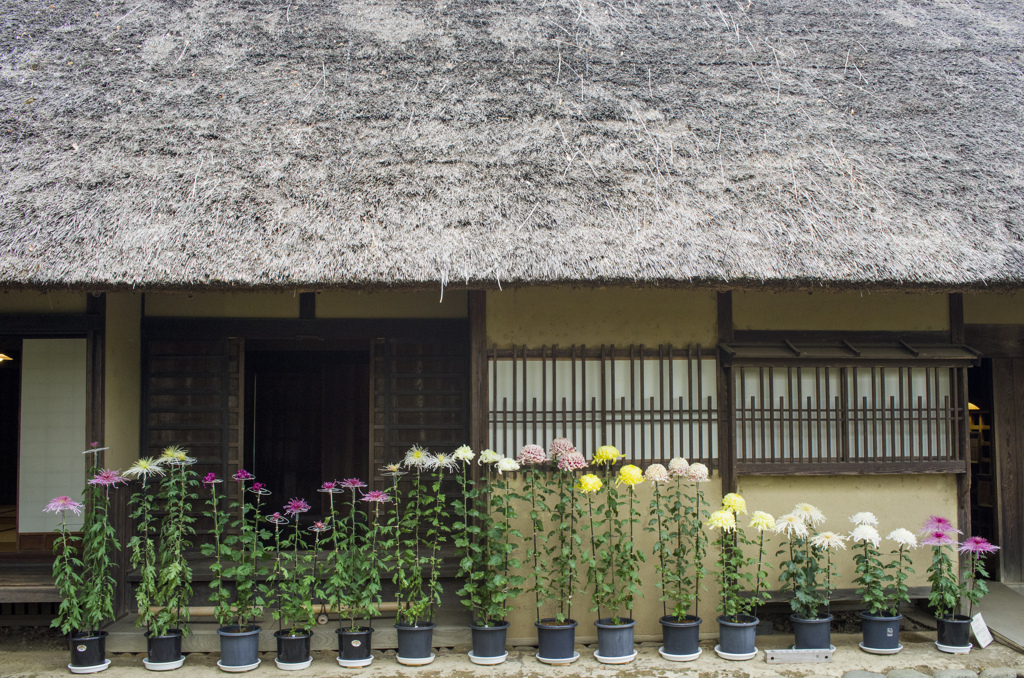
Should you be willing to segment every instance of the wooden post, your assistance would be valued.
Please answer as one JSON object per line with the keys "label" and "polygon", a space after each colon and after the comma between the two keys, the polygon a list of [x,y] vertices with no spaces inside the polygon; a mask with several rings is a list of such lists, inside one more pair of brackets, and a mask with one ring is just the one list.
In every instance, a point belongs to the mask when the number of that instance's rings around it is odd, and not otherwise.
{"label": "wooden post", "polygon": [[470,428],[470,445],[478,453],[488,446],[488,434],[487,430],[489,413],[487,356],[486,347],[486,292],[482,290],[469,291],[468,300],[468,308],[470,331],[470,386],[469,390]]}
{"label": "wooden post", "polygon": [[[734,492],[737,487],[737,478],[735,472],[735,448],[733,420],[734,405],[733,398],[732,369],[724,366],[721,350],[717,359],[718,432],[718,460],[723,489],[723,493]],[[717,293],[717,326],[719,343],[727,343],[734,340],[732,301],[731,291]]]}

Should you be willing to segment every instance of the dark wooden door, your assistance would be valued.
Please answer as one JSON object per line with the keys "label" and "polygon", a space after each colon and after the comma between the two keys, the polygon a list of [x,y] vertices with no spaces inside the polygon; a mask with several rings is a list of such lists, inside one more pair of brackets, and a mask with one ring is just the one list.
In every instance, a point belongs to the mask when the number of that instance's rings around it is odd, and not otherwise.
{"label": "dark wooden door", "polygon": [[1024,377],[1024,358],[997,358],[992,360],[992,385],[993,393],[992,416],[992,438],[995,450],[997,487],[999,512],[998,520],[1000,577],[1002,581],[1013,582],[1024,581],[1024,493]]}

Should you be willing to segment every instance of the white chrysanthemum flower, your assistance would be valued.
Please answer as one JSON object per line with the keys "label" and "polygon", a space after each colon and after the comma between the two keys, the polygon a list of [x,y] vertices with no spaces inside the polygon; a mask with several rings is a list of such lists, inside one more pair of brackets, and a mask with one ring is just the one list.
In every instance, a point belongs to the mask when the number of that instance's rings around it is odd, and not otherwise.
{"label": "white chrysanthemum flower", "polygon": [[751,517],[750,524],[751,527],[756,529],[760,532],[767,530],[774,530],[776,524],[774,516],[763,511],[754,511]]}
{"label": "white chrysanthemum flower", "polygon": [[496,462],[495,467],[499,474],[505,472],[512,472],[520,470],[520,465],[516,460],[508,458],[501,458]]}
{"label": "white chrysanthemum flower", "polygon": [[669,474],[674,477],[686,477],[689,464],[687,460],[681,457],[674,457],[669,461],[668,468]]}
{"label": "white chrysanthemum flower", "polygon": [[165,472],[162,466],[162,459],[146,458],[140,458],[129,469],[124,472],[123,476],[146,479],[152,476],[164,476]]}
{"label": "white chrysanthemum flower", "polygon": [[403,463],[406,467],[421,469],[431,469],[435,461],[434,456],[419,446],[412,446],[406,453]]}
{"label": "white chrysanthemum flower", "polygon": [[491,449],[486,449],[480,453],[478,461],[479,464],[488,464],[495,463],[504,458],[504,457]]}
{"label": "white chrysanthemum flower", "polygon": [[697,463],[689,464],[686,474],[689,480],[695,482],[703,482],[708,480],[710,475],[707,466],[699,462]]}
{"label": "white chrysanthemum flower", "polygon": [[889,533],[887,538],[894,541],[898,544],[905,547],[914,548],[918,546],[917,536],[912,532],[904,528],[898,528]]}
{"label": "white chrysanthemum flower", "polygon": [[805,538],[808,534],[807,526],[802,517],[791,513],[776,518],[774,529],[776,533],[784,534],[788,537]]}
{"label": "white chrysanthemum flower", "polygon": [[815,535],[811,540],[811,544],[819,548],[827,550],[832,549],[832,550],[845,549],[845,544],[846,538],[832,531],[823,531]]}
{"label": "white chrysanthemum flower", "polygon": [[464,445],[455,450],[452,456],[459,461],[470,462],[474,459],[476,455],[468,445]]}
{"label": "white chrysanthemum flower", "polygon": [[725,509],[711,513],[706,524],[707,529],[721,529],[725,532],[733,532],[736,528],[736,520],[735,515],[731,510]]}
{"label": "white chrysanthemum flower", "polygon": [[825,521],[825,516],[819,509],[809,503],[803,502],[796,505],[791,513],[801,518],[805,523],[809,523],[816,526]]}
{"label": "white chrysanthemum flower", "polygon": [[669,473],[662,464],[654,463],[647,467],[644,473],[644,479],[653,483],[662,482],[669,479]]}
{"label": "white chrysanthemum flower", "polygon": [[863,541],[871,542],[878,549],[881,538],[876,528],[870,525],[864,524],[856,526],[850,536],[851,540],[856,542]]}
{"label": "white chrysanthemum flower", "polygon": [[850,517],[850,521],[856,525],[867,525],[878,526],[878,518],[871,512],[863,511],[865,512],[859,512]]}
{"label": "white chrysanthemum flower", "polygon": [[442,453],[437,453],[430,462],[430,468],[433,470],[438,470],[442,471],[454,469],[458,466],[458,462],[453,455]]}

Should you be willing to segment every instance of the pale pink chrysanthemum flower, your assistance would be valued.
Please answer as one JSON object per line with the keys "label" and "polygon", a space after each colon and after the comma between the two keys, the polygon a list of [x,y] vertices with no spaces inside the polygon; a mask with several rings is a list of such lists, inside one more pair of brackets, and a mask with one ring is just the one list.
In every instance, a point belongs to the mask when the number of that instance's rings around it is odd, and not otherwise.
{"label": "pale pink chrysanthemum flower", "polygon": [[528,444],[523,447],[519,453],[517,459],[520,464],[541,464],[548,460],[547,455],[541,446],[534,444]]}
{"label": "pale pink chrysanthemum flower", "polygon": [[373,490],[364,494],[361,499],[367,502],[371,502],[386,503],[391,501],[390,497],[386,492],[379,490]]}
{"label": "pale pink chrysanthemum flower", "polygon": [[351,489],[353,490],[361,488],[367,487],[367,483],[363,482],[361,479],[355,478],[349,478],[344,480],[337,484],[339,488],[340,487],[344,489]]}
{"label": "pale pink chrysanthemum flower", "polygon": [[662,464],[654,463],[647,467],[644,472],[644,479],[652,483],[663,482],[669,480],[669,472]]}
{"label": "pale pink chrysanthemum flower", "polygon": [[108,487],[115,486],[119,483],[127,484],[127,479],[121,476],[119,470],[104,469],[96,473],[93,478],[88,481],[88,484],[99,485]]}
{"label": "pale pink chrysanthemum flower", "polygon": [[930,532],[921,534],[923,537],[919,543],[923,546],[941,547],[946,546],[957,546],[958,542],[954,532],[939,530],[935,530]]}
{"label": "pale pink chrysanthemum flower", "polygon": [[279,525],[286,524],[290,521],[279,512],[276,512],[266,517],[267,521],[273,524]]}
{"label": "pale pink chrysanthemum flower", "polygon": [[689,464],[686,459],[678,456],[673,458],[669,461],[668,468],[669,474],[673,477],[686,477],[688,472]]}
{"label": "pale pink chrysanthemum flower", "polygon": [[325,522],[321,521],[315,521],[309,529],[311,531],[317,533],[323,532],[331,529]]}
{"label": "pale pink chrysanthemum flower", "polygon": [[309,511],[311,507],[304,499],[292,498],[289,502],[285,504],[284,508],[287,515],[295,515]]}
{"label": "pale pink chrysanthemum flower", "polygon": [[43,510],[45,512],[52,512],[71,511],[76,515],[80,515],[85,505],[76,501],[65,495],[61,495],[54,498],[47,504]]}
{"label": "pale pink chrysanthemum flower", "polygon": [[950,532],[956,529],[950,520],[941,516],[931,515],[923,523],[919,534],[923,534],[938,531]]}
{"label": "pale pink chrysanthemum flower", "polygon": [[564,454],[576,451],[574,444],[568,439],[563,437],[554,439],[550,444],[549,449],[551,460],[557,460]]}
{"label": "pale pink chrysanthemum flower", "polygon": [[994,553],[1000,548],[992,544],[985,538],[978,536],[973,536],[964,540],[959,549],[959,553],[982,554]]}
{"label": "pale pink chrysanthemum flower", "polygon": [[698,462],[689,465],[687,469],[687,477],[690,481],[697,482],[703,482],[708,480],[710,475],[707,466]]}
{"label": "pale pink chrysanthemum flower", "polygon": [[558,459],[558,469],[564,471],[574,471],[586,468],[588,463],[582,453],[572,450],[561,455]]}

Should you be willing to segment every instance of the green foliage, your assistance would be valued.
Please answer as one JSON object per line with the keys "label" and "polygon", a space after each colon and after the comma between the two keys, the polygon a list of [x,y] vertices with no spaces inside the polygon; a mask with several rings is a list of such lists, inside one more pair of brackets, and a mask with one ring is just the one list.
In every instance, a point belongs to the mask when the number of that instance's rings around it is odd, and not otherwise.
{"label": "green foliage", "polygon": [[[892,551],[893,558],[886,564],[886,568],[895,572],[892,576],[893,585],[886,589],[887,600],[885,610],[894,617],[898,612],[901,603],[910,603],[909,589],[906,582],[910,574],[914,573],[911,564],[910,550],[901,544]],[[873,610],[872,614],[878,616]]]}
{"label": "green foliage", "polygon": [[[540,509],[531,507],[531,517],[534,523],[534,534],[539,537],[540,545],[535,548],[537,555],[534,577],[534,589],[540,619],[540,611],[545,605],[554,604],[555,610],[553,616],[560,625],[572,617],[572,599],[579,574],[579,555],[583,541],[576,530],[583,516],[574,489],[574,473],[563,471],[553,465],[549,473],[545,474],[530,468],[539,477],[533,484],[535,495],[539,501]],[[549,516],[548,527],[545,533],[541,514]]]}
{"label": "green foliage", "polygon": [[932,561],[928,569],[928,580],[931,586],[928,602],[935,612],[936,617],[942,619],[951,619],[959,608],[963,589],[959,581],[950,553],[955,552],[952,545],[945,544],[932,546]]}
{"label": "green foliage", "polygon": [[71,532],[67,529],[65,512],[61,511],[61,525],[58,529],[60,536],[54,544],[54,553],[53,576],[56,588],[60,594],[61,600],[57,617],[52,621],[51,627],[59,628],[64,635],[84,629],[85,614],[79,592],[84,589],[82,574],[84,567]]}
{"label": "green foliage", "polygon": [[649,509],[650,520],[645,530],[658,535],[652,553],[659,560],[656,569],[661,580],[656,584],[662,591],[659,601],[671,603],[672,616],[680,620],[685,619],[690,607],[699,604],[699,592],[706,589],[700,582],[709,575],[704,563],[707,547],[707,537],[702,530],[702,520],[708,517],[707,504],[698,483],[692,496],[682,490],[682,479],[677,476],[667,491],[661,492],[662,484],[655,483]]}
{"label": "green foliage", "polygon": [[[421,621],[433,619],[433,607],[440,604],[442,590],[439,580],[440,559],[437,552],[451,530],[444,518],[445,497],[441,490],[443,471],[435,473],[416,468],[412,469],[412,487],[404,498],[398,493],[398,476],[394,477],[392,492],[394,507],[393,520],[389,520],[389,530],[398,551],[393,569],[399,607],[397,618],[399,623],[415,625]],[[427,484],[423,482],[422,475],[428,478]]]}
{"label": "green foliage", "polygon": [[524,498],[512,492],[506,480],[499,474],[494,474],[493,465],[488,464],[488,484],[470,483],[469,468],[464,465],[456,476],[462,495],[452,502],[455,515],[455,544],[460,554],[460,577],[464,578],[464,585],[458,592],[464,605],[471,610],[474,625],[490,626],[503,621],[507,616],[516,597],[521,594],[526,578],[511,571],[520,568],[521,563],[514,555],[517,547],[511,538],[522,538],[522,532],[511,527],[511,522],[518,517],[512,500]]}
{"label": "green foliage", "polygon": [[160,497],[165,513],[160,525],[160,543],[156,566],[155,587],[152,592],[151,603],[162,608],[151,621],[150,629],[154,635],[166,635],[171,629],[180,628],[186,636],[190,630],[188,625],[189,617],[188,608],[193,592],[192,585],[193,573],[184,552],[193,545],[191,539],[195,534],[195,518],[192,513],[192,501],[198,499],[197,490],[199,483],[189,461],[170,460],[166,462],[167,472],[160,484]]}
{"label": "green foliage", "polygon": [[[810,532],[806,537],[793,537],[775,555],[781,555],[788,552],[790,557],[780,564],[780,580],[782,584],[780,591],[793,591],[794,597],[790,602],[791,609],[799,617],[805,619],[817,619],[821,609],[827,607],[832,589],[831,583],[834,572],[830,557],[825,550],[813,544],[812,539],[815,533],[813,526],[807,525]],[[821,561],[827,556],[827,565],[823,568]]]}
{"label": "green foliage", "polygon": [[[276,599],[276,605],[271,617],[279,621],[282,629],[289,631],[291,635],[304,635],[315,627],[316,617],[311,598],[315,578],[314,574],[315,554],[308,551],[301,533],[299,516],[292,516],[293,528],[281,527],[287,523],[271,521],[274,526],[275,559],[263,588],[263,594],[266,600]],[[282,528],[288,533],[281,539]]]}
{"label": "green foliage", "polygon": [[152,609],[156,593],[158,579],[155,554],[157,537],[154,526],[153,515],[155,504],[155,492],[151,491],[154,487],[159,491],[159,484],[149,484],[148,478],[144,476],[140,487],[129,500],[128,504],[131,508],[130,517],[135,524],[136,533],[128,542],[131,566],[138,571],[140,579],[135,590],[138,609],[137,627],[151,628],[156,620],[156,614]]}
{"label": "green foliage", "polygon": [[[762,568],[763,556],[763,541],[754,542],[747,537],[745,531],[738,524],[733,531],[721,530],[715,542],[719,551],[719,559],[714,574],[721,591],[721,600],[716,610],[730,621],[736,621],[739,615],[750,614],[755,606],[769,599],[766,590],[767,575]],[[745,555],[744,546],[757,546],[759,558]],[[741,595],[746,590],[753,590],[753,595],[748,597]],[[753,571],[749,571],[754,564],[758,565]]]}
{"label": "green foliage", "polygon": [[382,550],[390,550],[394,545],[390,541],[385,544],[377,544],[380,503],[374,503],[375,515],[372,521],[367,521],[367,514],[362,510],[356,488],[350,488],[348,499],[348,515],[345,521],[340,520],[334,501],[336,496],[331,495],[332,550],[328,554],[328,567],[330,574],[326,587],[328,601],[332,609],[339,609],[340,617],[349,619],[349,628],[358,628],[357,620],[371,618],[377,615],[381,599],[381,571],[386,565],[377,553]]}
{"label": "green foliage", "polygon": [[591,525],[592,550],[583,557],[587,565],[587,582],[593,594],[591,611],[599,611],[603,608],[607,609],[613,624],[619,624],[622,618],[631,616],[635,595],[641,594],[638,568],[640,563],[645,561],[645,556],[635,545],[633,537],[634,524],[640,518],[636,497],[630,485],[624,502],[615,482],[612,463],[604,465],[602,490],[604,501],[599,518],[595,518],[592,495],[587,494]]}

